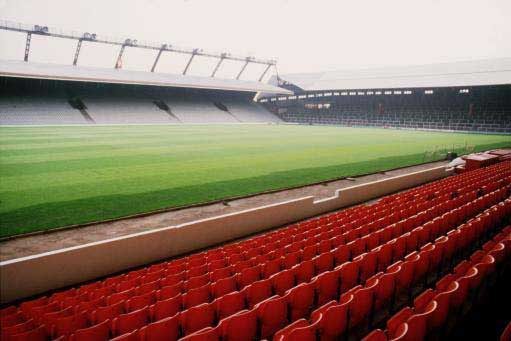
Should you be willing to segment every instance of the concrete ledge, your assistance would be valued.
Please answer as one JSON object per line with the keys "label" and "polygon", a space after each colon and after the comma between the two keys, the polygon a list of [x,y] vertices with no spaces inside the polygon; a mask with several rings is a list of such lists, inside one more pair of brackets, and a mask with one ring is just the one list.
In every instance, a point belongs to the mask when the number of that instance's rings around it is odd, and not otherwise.
{"label": "concrete ledge", "polygon": [[412,187],[450,175],[453,171],[447,171],[441,166],[435,168],[338,190],[335,196],[317,201],[311,196],[297,199],[179,225],[140,233],[7,261],[0,263],[0,302],[5,303],[101,277],[117,272],[221,243],[255,233],[372,199]]}

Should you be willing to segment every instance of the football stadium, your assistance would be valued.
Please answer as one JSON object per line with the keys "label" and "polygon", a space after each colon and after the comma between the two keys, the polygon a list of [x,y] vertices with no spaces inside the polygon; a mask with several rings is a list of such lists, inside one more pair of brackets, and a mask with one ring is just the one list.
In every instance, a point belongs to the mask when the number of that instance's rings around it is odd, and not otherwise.
{"label": "football stadium", "polygon": [[[134,39],[131,33],[113,39],[111,35],[1,19],[0,28],[0,340],[73,341],[271,340],[280,341],[366,340],[511,340],[511,67],[511,59],[504,53],[485,58],[347,68],[339,65],[291,69],[274,59]],[[109,67],[84,62],[88,58],[104,59],[95,49],[110,48]],[[41,51],[53,51],[68,62],[39,59]],[[143,68],[131,68],[138,53],[149,53]],[[181,58],[180,67],[168,72],[169,56]],[[64,40],[72,48],[65,51],[54,47]]]}

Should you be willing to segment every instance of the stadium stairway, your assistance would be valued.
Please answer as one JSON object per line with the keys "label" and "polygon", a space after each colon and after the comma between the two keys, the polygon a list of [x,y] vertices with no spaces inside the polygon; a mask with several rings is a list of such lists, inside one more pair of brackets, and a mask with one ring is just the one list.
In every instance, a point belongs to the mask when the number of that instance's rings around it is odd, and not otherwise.
{"label": "stadium stairway", "polygon": [[[408,337],[443,336],[456,321],[446,320],[445,316],[462,316],[481,295],[510,266],[511,228],[506,226],[511,215],[511,162],[507,161],[489,167],[467,172],[386,197],[371,205],[361,205],[295,224],[244,240],[52,294],[0,310],[2,340],[177,340],[247,340],[254,339],[301,340],[360,339],[368,334],[369,340],[391,339],[401,334]],[[385,325],[385,330],[371,329]]]}

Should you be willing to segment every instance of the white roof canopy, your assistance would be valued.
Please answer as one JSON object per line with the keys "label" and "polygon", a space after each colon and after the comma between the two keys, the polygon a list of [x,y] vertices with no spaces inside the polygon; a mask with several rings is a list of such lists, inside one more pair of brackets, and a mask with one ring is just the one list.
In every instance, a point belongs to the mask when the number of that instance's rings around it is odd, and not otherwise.
{"label": "white roof canopy", "polygon": [[[333,71],[327,72],[280,75],[280,78],[306,91],[365,89],[419,88],[498,85],[511,84],[511,58],[502,58],[461,62],[445,63],[424,65],[406,66]],[[277,80],[273,78],[270,82],[275,84]]]}
{"label": "white roof canopy", "polygon": [[0,61],[0,76],[9,77],[43,79],[59,80],[83,82],[109,83],[160,86],[165,87],[176,87],[250,92],[260,92],[276,94],[291,94],[291,92],[273,85],[267,84],[261,82],[230,79],[224,79],[209,77],[203,77],[131,70],[102,68],[81,66],[35,63],[20,61]]}

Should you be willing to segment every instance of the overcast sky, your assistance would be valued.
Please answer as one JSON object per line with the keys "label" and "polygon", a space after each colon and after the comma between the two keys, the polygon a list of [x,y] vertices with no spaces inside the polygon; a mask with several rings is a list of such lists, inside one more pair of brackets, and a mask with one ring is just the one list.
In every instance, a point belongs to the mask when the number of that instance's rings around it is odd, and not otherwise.
{"label": "overcast sky", "polygon": [[[305,72],[390,65],[404,65],[503,57],[511,57],[511,0],[359,0],[355,1],[327,0],[98,0],[0,0],[0,19],[114,36],[128,37],[189,47],[196,47],[264,58],[277,58],[279,73]],[[72,64],[76,42],[37,36],[33,38],[30,61]],[[79,65],[113,67],[119,48],[87,43],[82,49]],[[0,59],[23,59],[25,35],[0,30]],[[128,48],[122,61],[125,69],[149,70],[156,52]],[[157,71],[180,72],[186,63],[185,57],[168,53],[162,58]],[[216,61],[202,58],[192,65],[191,74],[209,75]],[[241,65],[227,62],[218,74],[224,77],[233,76]],[[262,68],[254,65],[245,74],[244,79],[255,79]]]}

